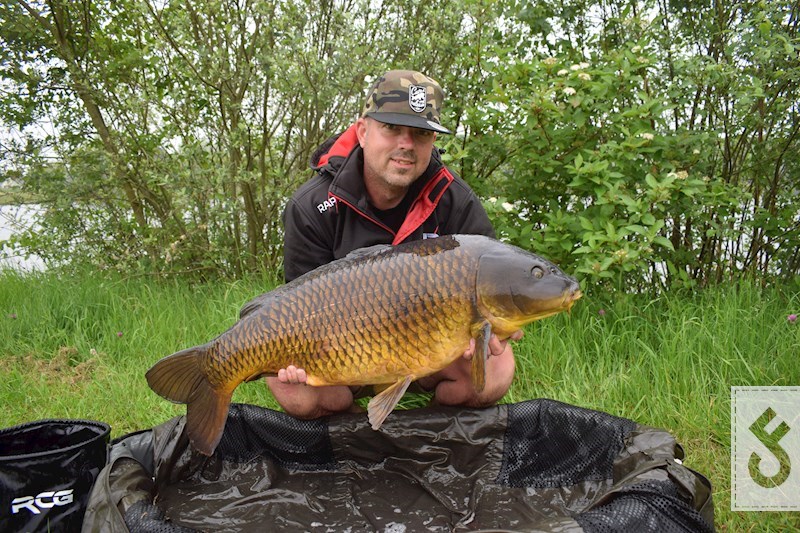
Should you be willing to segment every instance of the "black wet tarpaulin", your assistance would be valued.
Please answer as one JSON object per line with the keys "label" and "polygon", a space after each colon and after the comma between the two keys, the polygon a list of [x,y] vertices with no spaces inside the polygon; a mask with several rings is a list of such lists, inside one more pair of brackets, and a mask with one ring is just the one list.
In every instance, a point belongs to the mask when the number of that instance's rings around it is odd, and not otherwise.
{"label": "black wet tarpaulin", "polygon": [[393,412],[378,432],[371,429],[365,415],[349,414],[304,422],[272,410],[244,404],[232,404],[223,437],[212,458],[193,452],[183,431],[184,417],[177,417],[149,430],[120,438],[112,445],[109,463],[96,480],[83,526],[84,531],[365,531],[502,531],[603,532],[612,531],[693,532],[714,531],[710,482],[680,463],[684,452],[668,432],[611,415],[549,400],[534,400],[484,409],[428,408]]}

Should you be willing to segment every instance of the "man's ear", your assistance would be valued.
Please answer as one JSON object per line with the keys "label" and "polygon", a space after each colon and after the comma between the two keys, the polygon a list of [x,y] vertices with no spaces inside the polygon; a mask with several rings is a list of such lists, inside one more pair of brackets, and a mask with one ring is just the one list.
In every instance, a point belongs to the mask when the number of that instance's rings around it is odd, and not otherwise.
{"label": "man's ear", "polygon": [[365,138],[366,139],[368,123],[367,125],[367,118],[363,117],[359,117],[356,122],[356,132],[359,143],[363,147]]}

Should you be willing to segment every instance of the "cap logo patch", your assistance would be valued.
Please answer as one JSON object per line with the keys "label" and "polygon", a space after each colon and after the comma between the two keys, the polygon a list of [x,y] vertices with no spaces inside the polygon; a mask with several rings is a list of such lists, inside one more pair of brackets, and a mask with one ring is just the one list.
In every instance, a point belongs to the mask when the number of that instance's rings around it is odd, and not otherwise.
{"label": "cap logo patch", "polygon": [[426,87],[423,86],[409,85],[409,106],[414,112],[421,113],[426,109],[427,103],[427,94]]}

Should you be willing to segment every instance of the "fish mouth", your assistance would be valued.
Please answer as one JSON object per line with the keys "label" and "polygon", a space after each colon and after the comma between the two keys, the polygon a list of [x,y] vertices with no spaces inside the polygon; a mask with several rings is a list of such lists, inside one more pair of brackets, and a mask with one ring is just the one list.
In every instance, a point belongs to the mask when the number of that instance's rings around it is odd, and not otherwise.
{"label": "fish mouth", "polygon": [[571,292],[565,295],[564,301],[564,305],[567,311],[569,311],[576,301],[581,298],[583,294],[580,289],[576,289]]}
{"label": "fish mouth", "polygon": [[[566,289],[561,293],[550,298],[543,298],[539,299],[534,309],[523,310],[524,308],[517,305],[517,312],[514,317],[507,317],[503,319],[491,318],[494,329],[511,332],[521,328],[529,323],[553,316],[565,311],[569,312],[571,308],[577,300],[581,298],[583,294],[579,288],[575,288],[577,284]],[[512,289],[512,300],[517,296]],[[502,328],[498,325],[502,323]]]}
{"label": "fish mouth", "polygon": [[563,295],[542,302],[540,311],[528,316],[526,323],[539,320],[545,318],[556,315],[564,311],[569,312],[576,301],[582,296],[582,292],[578,289],[570,291],[566,291]]}
{"label": "fish mouth", "polygon": [[538,320],[558,314],[563,311],[570,312],[571,308],[577,300],[583,296],[581,289],[567,290],[560,298],[554,298],[545,303],[543,311],[536,313],[533,319]]}
{"label": "fish mouth", "polygon": [[583,292],[579,289],[575,289],[570,291],[566,291],[563,297],[561,306],[561,310],[565,311],[569,314],[571,314],[571,309],[575,302],[583,296]]}
{"label": "fish mouth", "polygon": [[[537,306],[538,310],[534,313],[523,311],[525,307],[517,304],[517,308],[521,316],[526,316],[525,323],[538,320],[552,316],[564,311],[569,311],[576,301],[582,297],[583,294],[576,284],[567,288],[559,295],[548,298],[540,299]],[[512,301],[517,299],[518,295],[512,287],[511,292]]]}

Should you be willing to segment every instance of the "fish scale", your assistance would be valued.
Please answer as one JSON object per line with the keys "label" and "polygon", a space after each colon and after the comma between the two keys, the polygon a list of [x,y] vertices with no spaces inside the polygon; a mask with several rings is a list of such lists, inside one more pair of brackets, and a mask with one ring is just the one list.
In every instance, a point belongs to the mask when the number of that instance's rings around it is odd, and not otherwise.
{"label": "fish scale", "polygon": [[543,258],[485,236],[453,235],[398,245],[361,250],[315,270],[246,304],[234,326],[207,344],[184,350],[160,360],[146,373],[150,388],[169,400],[187,404],[186,429],[193,447],[210,456],[220,439],[233,390],[241,383],[293,365],[306,371],[309,385],[387,385],[367,406],[372,427],[378,429],[412,381],[441,370],[460,357],[476,338],[476,352],[471,362],[474,388],[479,393],[485,381],[485,360],[490,331],[506,336],[532,321],[570,308],[581,295],[577,282]]}

